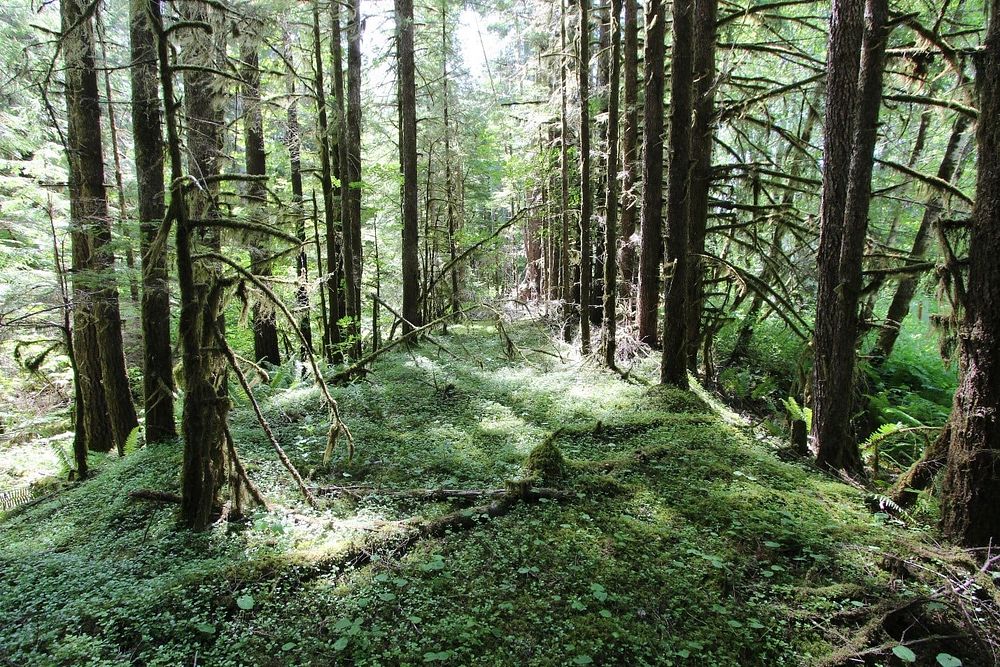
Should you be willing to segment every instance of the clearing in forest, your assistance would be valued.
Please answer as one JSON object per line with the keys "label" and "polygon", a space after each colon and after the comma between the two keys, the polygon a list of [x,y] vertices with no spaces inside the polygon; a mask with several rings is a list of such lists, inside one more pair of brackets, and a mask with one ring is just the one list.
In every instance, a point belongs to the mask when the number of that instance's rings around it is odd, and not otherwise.
{"label": "clearing in forest", "polygon": [[[978,665],[977,647],[953,621],[965,598],[944,592],[940,575],[976,577],[957,553],[933,548],[927,533],[869,508],[878,501],[803,464],[780,461],[773,445],[692,393],[652,386],[653,362],[635,369],[632,382],[554,348],[539,323],[526,321],[509,328],[509,340],[487,322],[451,327],[451,334],[384,356],[364,379],[334,391],[358,444],[352,462],[340,451],[324,466],[325,409],[314,387],[288,364],[255,390],[282,445],[322,499],[318,510],[305,505],[257,427],[248,404],[234,392],[233,432],[249,472],[274,507],[239,525],[195,535],[176,527],[174,505],[129,499],[135,489],[176,490],[181,448],[176,444],[145,447],[132,456],[97,461],[95,478],[0,518],[0,664],[398,665],[433,663],[456,665],[770,665],[837,664],[857,655],[876,665],[911,657],[929,665],[944,655]],[[525,491],[525,461],[540,443],[547,443],[546,473],[534,483],[559,492],[512,501],[499,490]],[[448,498],[434,489],[497,490]]]}

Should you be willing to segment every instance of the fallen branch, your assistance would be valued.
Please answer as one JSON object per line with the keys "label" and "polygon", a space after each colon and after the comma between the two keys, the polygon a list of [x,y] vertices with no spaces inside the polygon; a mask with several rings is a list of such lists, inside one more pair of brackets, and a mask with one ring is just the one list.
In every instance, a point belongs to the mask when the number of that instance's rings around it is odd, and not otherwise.
{"label": "fallen branch", "polygon": [[[446,488],[382,489],[375,487],[353,486],[328,486],[311,489],[318,496],[347,496],[358,498],[369,496],[377,496],[395,498],[403,498],[432,501],[439,500],[476,500],[486,498],[503,498],[511,494],[510,489],[450,489]],[[526,489],[523,494],[527,500],[537,500],[541,499],[562,500],[576,498],[577,492],[551,488],[541,487]]]}
{"label": "fallen branch", "polygon": [[[300,474],[277,440],[253,393],[248,381],[239,366],[234,353],[223,336],[217,332],[217,341],[222,351],[245,393],[250,401],[260,426],[267,436],[280,461],[289,472],[308,503],[312,506],[316,507],[316,500],[304,482]],[[231,442],[231,434],[226,441]],[[253,489],[252,483],[249,488]],[[261,502],[264,497],[260,496]]]}

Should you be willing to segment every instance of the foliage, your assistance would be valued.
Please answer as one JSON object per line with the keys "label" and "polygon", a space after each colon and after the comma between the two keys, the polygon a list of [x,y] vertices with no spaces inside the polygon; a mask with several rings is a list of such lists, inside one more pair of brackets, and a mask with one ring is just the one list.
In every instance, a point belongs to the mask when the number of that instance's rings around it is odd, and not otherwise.
{"label": "foliage", "polygon": [[[172,506],[128,500],[127,493],[142,488],[173,490],[181,453],[174,444],[148,446],[125,458],[95,460],[95,478],[0,522],[0,566],[9,585],[0,590],[0,655],[17,664],[185,664],[197,659],[207,664],[636,664],[804,664],[830,653],[838,636],[852,633],[850,621],[821,632],[816,625],[876,610],[897,584],[883,555],[930,548],[922,532],[889,525],[866,510],[864,495],[825,476],[777,460],[769,444],[743,434],[692,393],[631,383],[586,364],[527,351],[528,363],[508,361],[490,323],[453,327],[445,343],[456,358],[428,345],[383,356],[369,380],[335,390],[358,438],[358,456],[323,468],[324,410],[314,388],[283,378],[256,389],[279,440],[313,485],[356,484],[388,489],[430,486],[497,488],[520,471],[532,449],[547,436],[568,463],[560,486],[579,491],[576,500],[521,505],[501,519],[479,518],[473,530],[420,541],[400,557],[375,549],[371,564],[334,570],[328,563],[376,526],[418,515],[436,517],[455,510],[453,503],[425,503],[384,494],[329,499],[318,511],[304,505],[262,438],[247,405],[236,406],[231,426],[249,471],[276,508],[252,515],[245,524],[196,535],[177,529]],[[528,323],[508,328],[520,349],[546,348],[545,334]],[[973,665],[967,645],[958,643],[947,651]],[[910,582],[903,596],[927,594],[921,582]]]}

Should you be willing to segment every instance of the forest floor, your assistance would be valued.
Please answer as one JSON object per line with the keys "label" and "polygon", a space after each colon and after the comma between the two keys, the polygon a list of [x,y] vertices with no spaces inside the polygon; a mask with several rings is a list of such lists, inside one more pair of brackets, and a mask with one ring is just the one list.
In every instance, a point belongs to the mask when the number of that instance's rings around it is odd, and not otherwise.
{"label": "forest floor", "polygon": [[[782,455],[778,440],[755,436],[751,427],[704,395],[655,387],[655,359],[641,363],[629,381],[556,348],[537,321],[511,326],[512,348],[489,322],[456,327],[421,346],[385,355],[364,380],[334,391],[358,445],[353,461],[339,448],[331,464],[322,464],[327,424],[319,393],[287,366],[255,389],[278,438],[311,487],[363,487],[321,497],[318,510],[304,503],[261,432],[244,397],[234,397],[233,430],[250,474],[273,505],[270,513],[256,511],[247,522],[193,535],[176,527],[176,505],[129,499],[137,488],[177,492],[180,446],[167,443],[96,461],[97,476],[83,484],[65,486],[0,518],[0,664],[287,665],[586,665],[992,664],[988,636],[997,587],[963,552],[936,544],[932,531],[911,517],[894,518],[878,507],[878,498]],[[565,474],[545,484],[571,492],[562,497],[524,502],[400,497],[392,489],[503,489],[507,480],[523,478],[526,455],[555,431],[552,441],[567,459]],[[425,530],[432,519],[449,516],[448,530]],[[0,467],[14,467],[12,451],[0,449]]]}

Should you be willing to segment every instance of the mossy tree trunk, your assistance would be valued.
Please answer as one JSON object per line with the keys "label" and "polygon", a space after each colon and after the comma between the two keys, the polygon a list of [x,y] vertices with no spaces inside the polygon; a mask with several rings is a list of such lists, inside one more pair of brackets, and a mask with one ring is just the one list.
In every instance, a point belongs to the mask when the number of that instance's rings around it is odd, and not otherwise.
{"label": "mossy tree trunk", "polygon": [[960,338],[961,379],[955,398],[951,423],[951,438],[942,492],[942,527],[946,533],[967,546],[986,547],[1000,539],[1000,371],[1000,271],[1000,158],[1000,0],[992,0],[985,49],[977,55],[977,82],[980,116],[977,132],[979,159],[976,197],[970,240],[968,287]]}
{"label": "mossy tree trunk", "polygon": [[164,158],[165,154],[156,59],[156,44],[150,17],[161,15],[160,0],[129,0],[131,55],[132,125],[138,198],[138,211],[141,241],[142,283],[141,317],[143,334],[145,434],[149,443],[177,437],[174,417],[174,392],[170,332],[171,325],[167,257],[166,246],[154,244],[165,214]]}
{"label": "mossy tree trunk", "polygon": [[74,348],[81,392],[77,397],[77,409],[82,411],[88,449],[107,452],[116,446],[121,450],[127,437],[138,424],[126,373],[117,284],[113,277],[114,259],[104,174],[98,83],[95,62],[93,15],[96,7],[81,0],[63,0],[60,4],[63,34],[62,49],[66,70],[66,99],[68,119],[66,137],[69,167],[70,207],[73,252]]}

